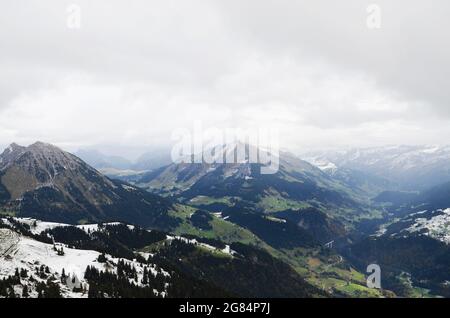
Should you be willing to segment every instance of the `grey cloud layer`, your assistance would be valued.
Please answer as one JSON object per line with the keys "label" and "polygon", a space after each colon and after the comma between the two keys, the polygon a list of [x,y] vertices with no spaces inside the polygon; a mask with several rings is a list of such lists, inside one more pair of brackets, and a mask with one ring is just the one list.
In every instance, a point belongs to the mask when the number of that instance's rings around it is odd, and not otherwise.
{"label": "grey cloud layer", "polygon": [[447,1],[376,1],[382,10],[382,24],[380,30],[368,30],[366,23],[368,1],[352,0],[343,2],[319,0],[313,1],[270,0],[224,1],[201,0],[181,1],[75,1],[82,9],[82,26],[79,31],[66,28],[66,7],[74,1],[18,1],[9,1],[0,12],[0,36],[1,40],[0,63],[0,143],[9,143],[12,139],[25,142],[42,139],[74,147],[88,143],[111,144],[115,142],[143,144],[167,137],[172,129],[183,125],[190,128],[192,120],[199,119],[216,126],[275,125],[288,137],[285,142],[298,147],[305,145],[305,138],[292,136],[315,135],[306,144],[327,144],[330,135],[338,137],[337,144],[359,143],[422,142],[443,143],[450,115],[450,91],[446,86],[446,75],[450,73],[449,53],[450,5]]}

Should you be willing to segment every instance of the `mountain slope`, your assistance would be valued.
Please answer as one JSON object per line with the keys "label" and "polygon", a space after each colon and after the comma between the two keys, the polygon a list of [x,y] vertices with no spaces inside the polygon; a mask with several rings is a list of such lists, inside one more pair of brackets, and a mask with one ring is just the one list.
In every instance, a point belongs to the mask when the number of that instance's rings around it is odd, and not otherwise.
{"label": "mountain slope", "polygon": [[450,220],[450,183],[447,183],[434,187],[419,194],[412,196],[409,200],[398,205],[394,205],[389,208],[395,218],[393,221],[383,227],[383,234],[394,237],[413,236],[428,236],[446,243],[450,243],[450,232],[449,228]]}
{"label": "mountain slope", "polygon": [[[5,283],[0,280],[0,297],[9,294],[8,289],[14,288],[16,292],[22,292],[23,286],[28,285],[30,297],[37,297],[37,283],[46,283],[60,290],[64,297],[98,297],[104,294],[110,297],[237,297],[302,297],[325,296],[325,294],[309,284],[303,279],[288,265],[265,252],[248,245],[238,244],[227,245],[219,241],[210,241],[174,236],[158,231],[148,231],[138,227],[117,223],[74,226],[66,224],[58,224],[29,219],[9,218],[0,221],[0,278],[9,278]],[[63,279],[63,267],[67,275],[76,276],[77,289],[72,291],[71,280]],[[18,277],[14,274],[16,267],[20,273],[26,271],[26,276]],[[56,243],[48,244],[50,235]],[[44,270],[35,272],[35,265]],[[230,282],[228,277],[239,278]]]}
{"label": "mountain slope", "polygon": [[198,202],[203,202],[202,207],[208,209],[208,203],[216,205],[229,206],[234,201],[244,201],[252,204],[254,208],[264,213],[280,211],[292,208],[296,209],[313,206],[323,209],[331,209],[345,212],[358,206],[366,201],[359,194],[350,187],[328,175],[309,163],[301,160],[290,154],[282,152],[279,156],[279,170],[274,174],[261,174],[261,164],[249,162],[248,157],[240,163],[174,163],[143,175],[136,183],[139,186],[155,193],[167,196],[174,196],[183,202],[191,204]]}
{"label": "mountain slope", "polygon": [[450,288],[448,284],[450,277],[449,267],[450,263],[449,253],[450,249],[450,183],[446,183],[419,193],[387,193],[378,200],[391,203],[385,207],[389,210],[389,217],[375,235],[362,239],[352,246],[346,256],[362,264],[376,263],[382,267],[386,277],[384,278],[399,295],[408,296],[408,289],[400,282],[402,273],[408,273],[408,285],[412,284],[426,288],[436,295],[450,296]]}
{"label": "mountain slope", "polygon": [[10,211],[22,216],[31,216],[47,220],[68,222],[72,223],[94,221],[122,220],[148,226],[168,227],[173,220],[166,214],[172,207],[171,203],[167,200],[124,183],[108,179],[77,157],[51,145],[39,142],[27,147],[22,147],[13,144],[0,155],[0,203],[3,210]]}

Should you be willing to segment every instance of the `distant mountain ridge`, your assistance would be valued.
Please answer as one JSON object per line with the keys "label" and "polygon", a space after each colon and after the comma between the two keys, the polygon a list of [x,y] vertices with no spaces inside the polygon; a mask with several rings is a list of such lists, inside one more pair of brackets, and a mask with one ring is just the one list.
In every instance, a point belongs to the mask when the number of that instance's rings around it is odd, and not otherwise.
{"label": "distant mountain ridge", "polygon": [[129,160],[119,156],[109,156],[104,154],[97,150],[89,149],[82,149],[75,152],[75,155],[80,158],[87,163],[97,169],[112,168],[123,170],[131,169],[133,163]]}
{"label": "distant mountain ridge", "polygon": [[422,190],[450,181],[450,146],[406,146],[393,146],[366,148],[357,148],[348,150],[336,151],[319,151],[306,153],[301,155],[302,159],[317,165],[329,174],[333,174],[342,169],[361,172],[389,181],[389,190]]}
{"label": "distant mountain ridge", "polygon": [[133,173],[137,174],[144,171],[148,171],[156,169],[169,164],[172,162],[170,153],[170,149],[162,148],[157,148],[146,152],[140,156],[137,160],[130,160],[120,156],[111,155],[107,155],[95,149],[80,149],[74,154],[93,167],[113,177],[120,177],[124,175]]}

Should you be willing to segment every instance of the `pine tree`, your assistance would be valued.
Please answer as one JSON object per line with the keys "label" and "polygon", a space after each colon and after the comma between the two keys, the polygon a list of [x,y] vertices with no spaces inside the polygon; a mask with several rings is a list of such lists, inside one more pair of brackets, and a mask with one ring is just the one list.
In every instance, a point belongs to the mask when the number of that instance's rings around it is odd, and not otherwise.
{"label": "pine tree", "polygon": [[142,284],[147,285],[148,283],[148,271],[146,266],[145,265],[143,275]]}
{"label": "pine tree", "polygon": [[16,295],[13,288],[11,288],[13,287],[9,288],[8,298],[16,298]]}
{"label": "pine tree", "polygon": [[25,278],[28,277],[28,272],[27,270],[22,268],[20,271],[20,276],[21,278]]}
{"label": "pine tree", "polygon": [[66,282],[66,275],[64,267],[62,270],[61,279],[61,283],[65,284]]}
{"label": "pine tree", "polygon": [[104,253],[103,253],[99,255],[97,261],[100,263],[104,263],[108,260],[107,259]]}
{"label": "pine tree", "polygon": [[62,247],[57,251],[57,255],[60,256],[64,256],[65,254],[63,247]]}
{"label": "pine tree", "polygon": [[42,290],[39,290],[38,293],[38,298],[43,298]]}
{"label": "pine tree", "polygon": [[28,290],[28,286],[26,285],[24,285],[22,291],[22,297],[24,298],[28,298],[29,296]]}

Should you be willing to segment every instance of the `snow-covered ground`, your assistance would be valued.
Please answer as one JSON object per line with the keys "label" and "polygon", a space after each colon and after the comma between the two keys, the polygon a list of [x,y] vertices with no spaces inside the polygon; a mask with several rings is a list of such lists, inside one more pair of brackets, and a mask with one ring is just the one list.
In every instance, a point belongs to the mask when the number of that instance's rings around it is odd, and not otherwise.
{"label": "snow-covered ground", "polygon": [[325,172],[332,173],[337,172],[335,171],[339,168],[334,163],[324,158],[306,157],[302,159],[310,163],[315,166],[321,170]]}
{"label": "snow-covered ground", "polygon": [[[99,224],[87,224],[85,225],[77,225],[76,227],[80,229],[81,229],[87,233],[91,232],[99,231]],[[119,225],[122,223],[118,222],[112,222],[108,223],[102,223],[105,225]],[[128,225],[126,226],[130,229],[134,229],[134,226],[130,225]]]}
{"label": "snow-covered ground", "polygon": [[418,232],[424,232],[424,235],[426,235],[446,243],[446,244],[450,244],[450,208],[443,210],[437,210],[436,213],[439,214],[428,219],[426,218],[418,218],[415,220],[415,224],[414,224],[405,230],[411,233]]}
{"label": "snow-covered ground", "polygon": [[236,253],[235,251],[231,249],[229,245],[226,245],[225,248],[221,249],[215,247],[205,243],[199,242],[195,239],[190,239],[178,236],[169,236],[168,234],[167,239],[168,241],[177,240],[179,240],[187,244],[190,244],[202,247],[207,249],[211,251],[221,252],[222,253],[231,256],[235,255]]}
{"label": "snow-covered ground", "polygon": [[[119,261],[123,261],[136,269],[137,275],[137,282],[132,283],[142,286],[142,280],[145,268],[154,276],[161,274],[167,277],[171,277],[168,272],[152,264],[143,264],[136,261],[119,258],[115,258],[109,255],[105,255],[107,261],[103,263],[96,261],[101,253],[96,251],[75,249],[59,243],[51,244],[47,244],[19,234],[12,230],[8,229],[0,229],[0,280],[9,276],[14,276],[16,269],[25,270],[30,274],[27,278],[22,278],[20,283],[28,285],[31,297],[37,297],[34,285],[29,278],[32,274],[34,282],[45,281],[47,279],[41,279],[36,273],[36,268],[43,266],[48,267],[49,272],[47,276],[56,278],[55,281],[60,285],[62,293],[64,297],[87,297],[87,293],[78,293],[73,291],[73,287],[69,283],[61,284],[61,275],[64,269],[65,274],[71,277],[70,282],[74,276],[76,281],[87,290],[89,285],[84,278],[85,271],[88,266],[94,267],[102,271],[106,271],[117,273],[117,266]],[[38,220],[21,218],[16,220],[31,226],[33,233],[38,234],[45,230],[61,226],[72,226],[67,224],[44,222]],[[99,225],[83,225],[78,227],[86,231],[92,232],[99,229]],[[154,289],[155,295],[167,296],[165,290],[159,291]],[[62,248],[64,252],[61,256],[57,250]],[[16,291],[19,295],[21,290],[18,286]],[[133,230],[133,225],[128,227]],[[130,278],[130,283],[134,280]],[[7,225],[8,221],[4,220]]]}
{"label": "snow-covered ground", "polygon": [[[38,282],[46,282],[49,278],[61,287],[61,292],[64,297],[87,297],[88,283],[84,278],[86,269],[90,266],[102,271],[107,271],[118,274],[117,269],[119,262],[124,262],[136,270],[136,278],[129,278],[129,282],[142,287],[145,269],[154,276],[162,275],[170,279],[171,275],[165,270],[153,264],[143,263],[133,260],[113,257],[105,254],[106,262],[98,262],[100,252],[92,250],[85,250],[70,248],[66,245],[58,242],[50,244],[22,235],[12,229],[0,229],[0,279],[15,275],[16,270],[26,270],[29,276],[20,278],[20,283],[14,286],[16,294],[20,295],[23,286],[28,286],[30,297],[37,297],[36,287]],[[95,232],[104,230],[99,224],[79,225],[75,226],[61,223],[45,222],[30,218],[14,218],[14,221],[29,225],[33,234],[39,234],[46,230],[61,227],[77,227],[91,234]],[[223,249],[192,239],[188,239],[184,237],[167,235],[165,239],[169,242],[177,240],[200,247],[215,253],[219,253],[233,257],[237,254],[227,244]],[[164,290],[153,290],[154,294],[163,297],[167,296],[167,282]],[[135,251],[146,259],[152,258],[154,254]],[[2,218],[3,223],[13,228],[15,223]],[[47,268],[45,277],[41,277],[39,270],[43,267]],[[70,279],[63,279],[62,275],[63,271]],[[74,287],[82,287],[80,292],[74,291]],[[121,224],[118,222],[106,224],[114,225]],[[128,225],[131,231],[135,226]],[[71,283],[73,278],[76,284]]]}
{"label": "snow-covered ground", "polygon": [[[96,261],[100,253],[95,251],[79,250],[64,247],[64,255],[58,255],[53,245],[40,242],[20,235],[8,229],[0,229],[0,279],[5,278],[15,273],[16,268],[27,270],[29,274],[34,274],[36,267],[43,265],[48,267],[51,274],[57,277],[61,274],[63,269],[67,275],[75,276],[81,283],[87,284],[84,280],[84,274],[87,266],[93,266],[101,270],[106,270],[105,265]],[[83,297],[81,293],[76,295],[70,290],[66,288],[61,288],[66,297]],[[36,276],[35,279],[40,280]]]}
{"label": "snow-covered ground", "polygon": [[[48,229],[52,229],[57,227],[61,227],[70,226],[67,224],[51,222],[46,222],[37,220],[30,218],[15,218],[13,219],[23,224],[30,226],[31,232],[34,234],[39,234],[43,232]],[[7,220],[2,220],[5,221]]]}
{"label": "snow-covered ground", "polygon": [[[30,226],[30,229],[33,234],[40,234],[45,231],[53,229],[58,227],[62,227],[75,226],[68,224],[42,221],[31,218],[19,218],[15,217],[14,220],[26,225]],[[76,225],[76,227],[83,230],[87,233],[90,232],[94,232],[99,230],[99,224],[86,224],[84,225]],[[102,223],[108,225],[117,225],[122,224],[119,222],[112,222],[108,223]],[[10,222],[6,219],[0,219],[4,222],[8,224]],[[127,225],[129,229],[133,229],[135,227],[131,225]]]}

